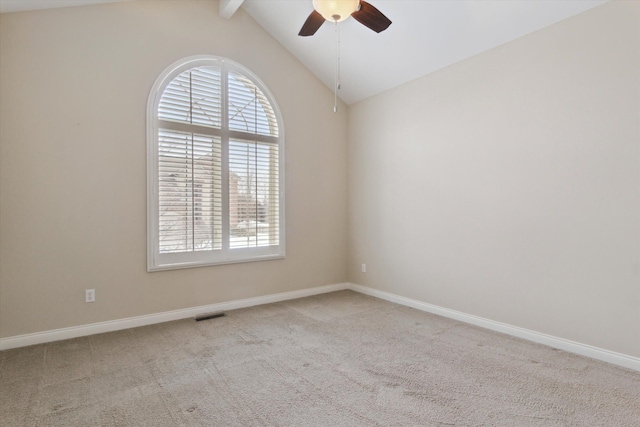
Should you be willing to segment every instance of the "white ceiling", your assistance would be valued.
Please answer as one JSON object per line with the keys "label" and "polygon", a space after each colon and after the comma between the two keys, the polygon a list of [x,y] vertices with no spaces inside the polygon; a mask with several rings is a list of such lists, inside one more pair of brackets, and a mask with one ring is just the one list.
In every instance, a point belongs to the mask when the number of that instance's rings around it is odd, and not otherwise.
{"label": "white ceiling", "polygon": [[[340,24],[341,66],[341,89],[338,96],[347,104],[351,104],[500,45],[604,3],[607,0],[367,0],[394,22],[388,29],[378,34],[350,18]],[[312,37],[299,37],[297,33],[312,9],[312,0],[245,0],[242,7],[273,36],[328,86],[333,88],[335,64],[335,26],[327,21]]]}
{"label": "white ceiling", "polygon": [[132,1],[130,0],[0,0],[0,13],[24,11],[42,9],[46,9],[77,6],[103,3],[127,1]]}
{"label": "white ceiling", "polygon": [[[515,39],[607,2],[609,0],[367,0],[394,22],[387,30],[378,34],[350,18],[340,24],[341,80],[340,98],[349,105]],[[326,22],[312,37],[298,37],[297,33],[313,8],[311,0],[221,0],[222,5],[231,3],[233,11],[239,2],[245,10],[277,40],[329,87],[333,88],[336,53],[335,25]],[[0,12],[6,12],[127,0],[0,0]]]}

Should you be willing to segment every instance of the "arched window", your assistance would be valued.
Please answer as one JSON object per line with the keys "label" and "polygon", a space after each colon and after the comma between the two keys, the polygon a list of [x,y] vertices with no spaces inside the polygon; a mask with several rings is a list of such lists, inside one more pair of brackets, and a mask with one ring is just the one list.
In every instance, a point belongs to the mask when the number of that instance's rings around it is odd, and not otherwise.
{"label": "arched window", "polygon": [[182,60],[169,67],[159,76],[149,96],[147,111],[148,193],[148,271],[278,258],[284,257],[284,183],[283,168],[284,146],[283,128],[278,107],[265,85],[247,69],[227,59],[210,56],[198,56]]}

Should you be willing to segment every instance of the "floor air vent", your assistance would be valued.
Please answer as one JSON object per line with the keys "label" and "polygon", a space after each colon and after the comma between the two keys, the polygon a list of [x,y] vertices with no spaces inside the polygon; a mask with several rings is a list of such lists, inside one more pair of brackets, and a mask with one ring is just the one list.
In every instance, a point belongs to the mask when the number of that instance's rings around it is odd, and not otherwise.
{"label": "floor air vent", "polygon": [[227,316],[225,312],[220,311],[218,312],[205,313],[196,315],[195,320],[197,321],[201,321],[216,318],[223,317]]}

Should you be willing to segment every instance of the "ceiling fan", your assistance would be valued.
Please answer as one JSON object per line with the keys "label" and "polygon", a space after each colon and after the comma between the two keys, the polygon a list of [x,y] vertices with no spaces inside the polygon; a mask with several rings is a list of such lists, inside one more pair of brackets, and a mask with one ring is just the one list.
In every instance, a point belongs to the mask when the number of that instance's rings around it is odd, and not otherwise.
{"label": "ceiling fan", "polygon": [[374,31],[378,33],[387,29],[392,22],[376,8],[370,4],[362,0],[313,0],[314,9],[309,16],[303,25],[298,36],[310,36],[316,33],[316,32],[326,20],[335,23],[341,22],[351,16],[359,22]]}

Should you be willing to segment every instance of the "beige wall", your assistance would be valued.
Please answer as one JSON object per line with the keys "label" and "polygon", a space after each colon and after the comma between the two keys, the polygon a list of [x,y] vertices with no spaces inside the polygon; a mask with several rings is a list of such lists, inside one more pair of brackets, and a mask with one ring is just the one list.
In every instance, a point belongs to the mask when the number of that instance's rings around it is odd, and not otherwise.
{"label": "beige wall", "polygon": [[[640,2],[612,2],[350,107],[349,114],[349,278],[351,282],[528,329],[638,357],[640,356],[640,333]],[[367,262],[368,271],[361,274],[360,264]]]}
{"label": "beige wall", "polygon": [[[229,21],[218,17],[216,1],[145,1],[0,15],[0,338],[342,282],[350,281],[460,311],[638,357],[640,353],[640,171],[640,3],[613,2],[353,106],[332,114],[333,94],[241,10]],[[282,109],[286,134],[287,256],[284,260],[146,273],[146,221],[145,110],[148,93],[157,76],[174,61],[197,53],[225,56],[248,67],[266,83]],[[97,303],[84,304],[84,289],[96,288]],[[368,273],[359,272],[366,261]]]}
{"label": "beige wall", "polygon": [[[346,278],[346,107],[336,115],[332,111],[334,95],[241,9],[229,21],[219,17],[217,1],[201,1],[141,1],[0,15],[0,337],[5,337],[343,282]],[[197,54],[212,54],[227,57],[246,66],[264,81],[279,103],[285,123],[286,147],[286,194],[287,258],[282,260],[150,273],[146,273],[146,191],[145,112],[148,94],[157,76],[175,60]],[[96,288],[97,302],[84,303],[84,289]]]}

